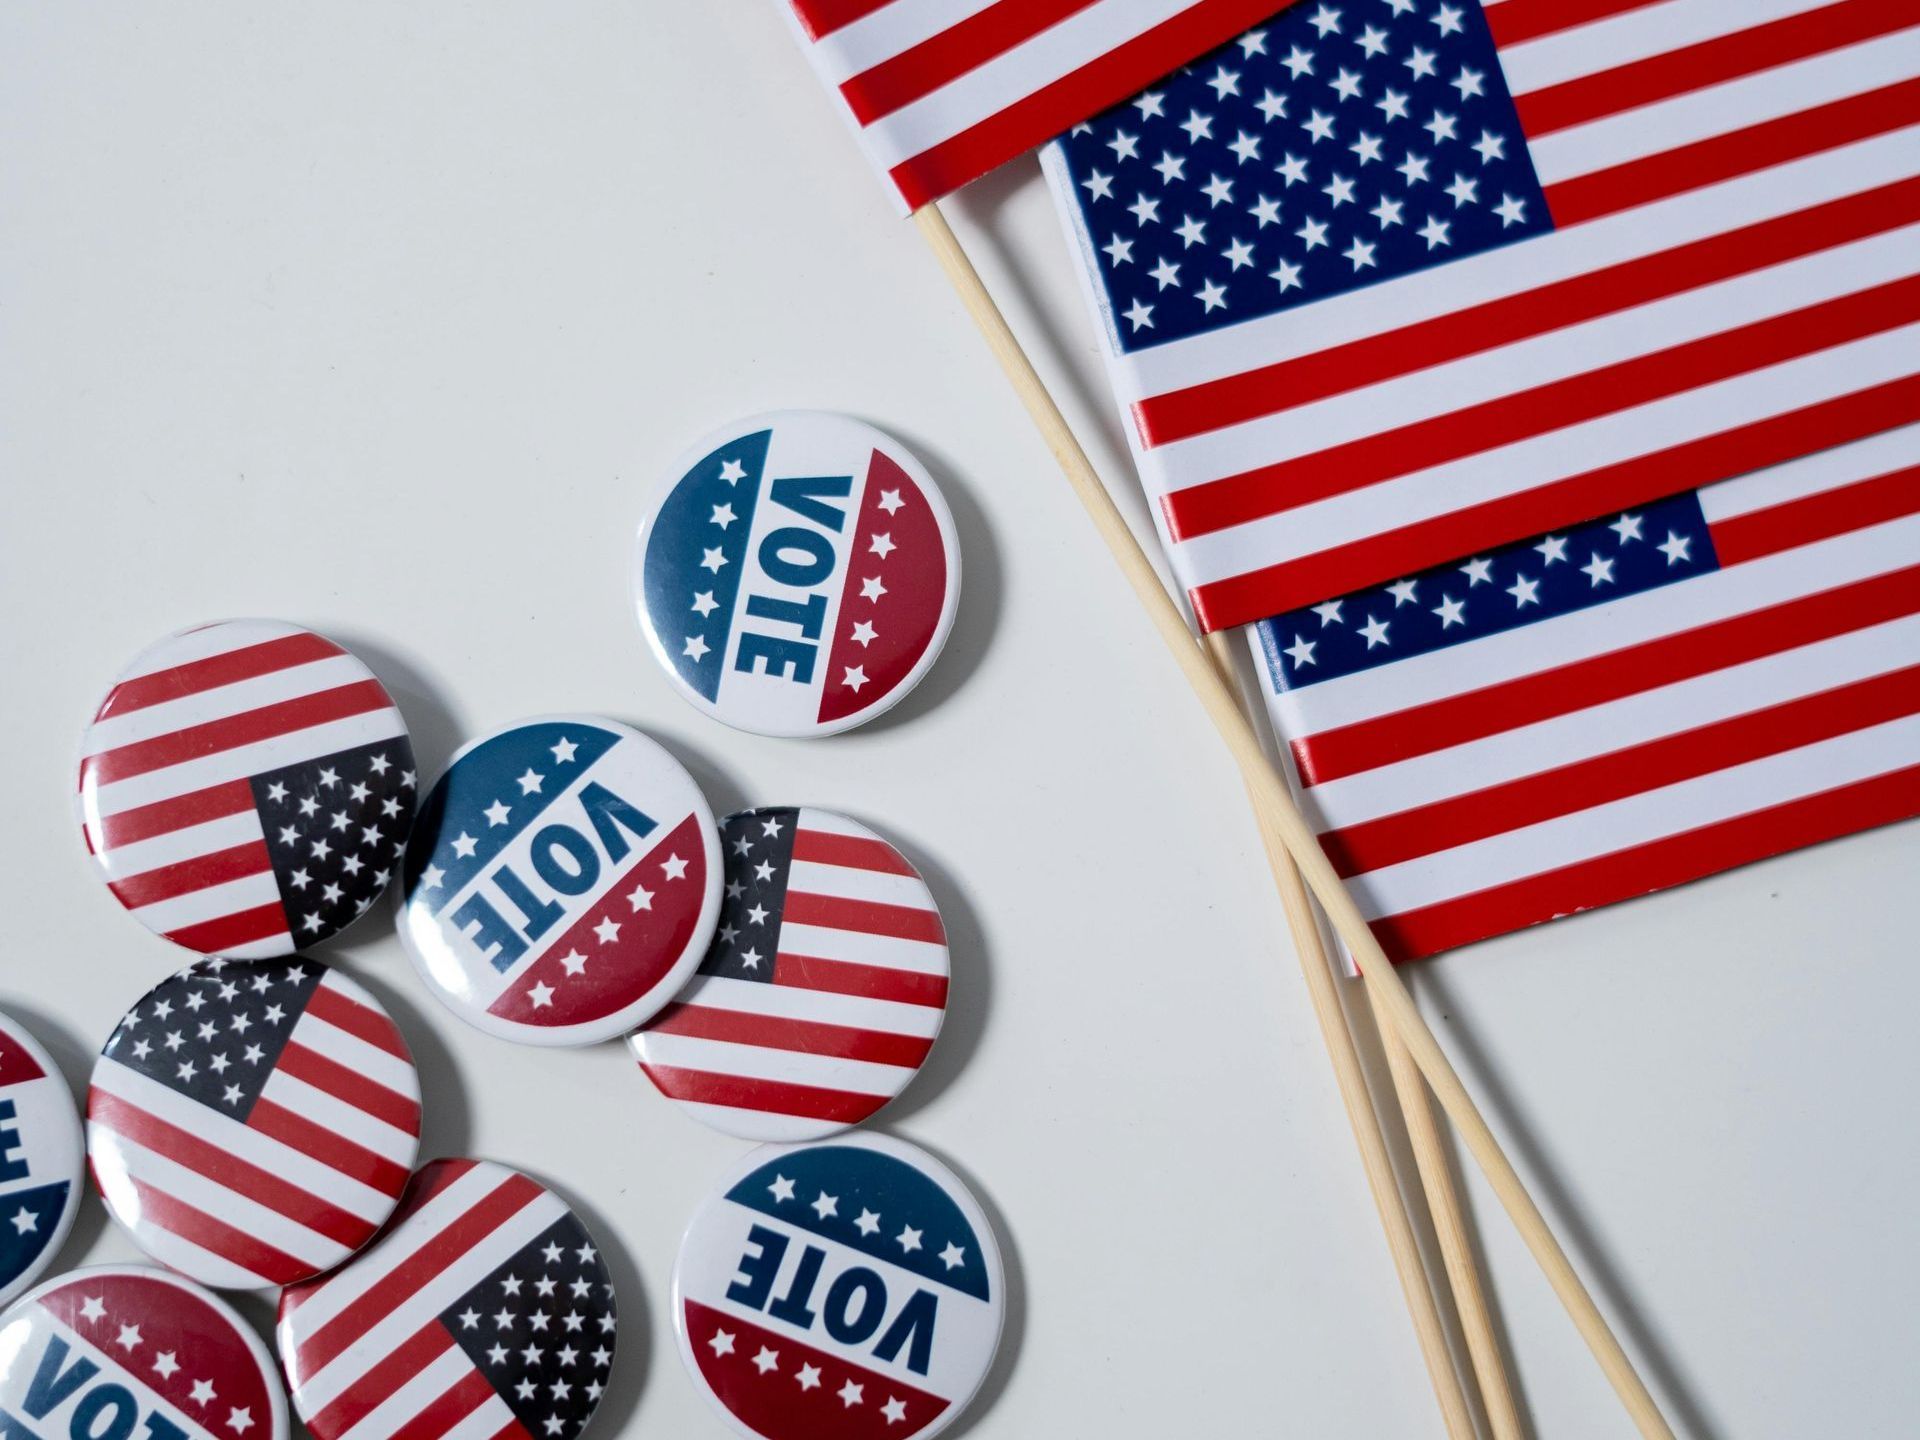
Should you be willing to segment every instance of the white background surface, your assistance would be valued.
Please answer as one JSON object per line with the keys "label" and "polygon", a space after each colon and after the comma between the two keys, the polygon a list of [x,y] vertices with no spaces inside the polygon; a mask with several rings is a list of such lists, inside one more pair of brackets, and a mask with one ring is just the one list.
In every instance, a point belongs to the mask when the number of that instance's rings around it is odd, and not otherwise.
{"label": "white background surface", "polygon": [[[647,728],[687,762],[715,804],[824,802],[882,828],[926,870],[955,937],[956,1008],[928,1070],[885,1119],[971,1177],[998,1223],[1015,1282],[1005,1350],[966,1432],[980,1437],[1429,1436],[1439,1427],[1245,809],[1228,764],[910,226],[897,223],[768,3],[627,0],[613,5],[9,5],[0,10],[0,591],[5,620],[0,717],[0,1003],[40,1032],[77,1086],[116,1017],[181,957],[121,914],[90,869],[67,808],[77,728],[124,659],[167,630],[257,612],[308,623],[357,649],[400,698],[428,775],[465,735],[530,712],[596,710]],[[1446,957],[1411,976],[1429,1013],[1680,1429],[1701,1437],[1911,1436],[1920,1417],[1914,915],[1920,829],[1908,824]],[[644,489],[690,438],[733,416],[788,405],[848,409],[906,438],[945,484],[961,526],[968,588],[947,656],[894,718],[825,743],[754,739],[699,717],[654,669],[627,608],[625,564]],[[682,1222],[742,1146],[669,1110],[615,1045],[558,1054],[488,1040],[438,1007],[411,975],[382,910],[329,949],[391,1005],[424,1065],[428,1153],[477,1152],[547,1177],[580,1205],[613,1260],[623,1309],[619,1374],[593,1434],[718,1436],[673,1351],[664,1298]],[[1032,161],[974,187],[955,213],[1110,475],[1121,473],[1088,323]],[[1515,1368],[1540,1435],[1620,1436],[1627,1423],[1504,1221],[1469,1180]],[[133,1255],[90,1200],[63,1264]]]}

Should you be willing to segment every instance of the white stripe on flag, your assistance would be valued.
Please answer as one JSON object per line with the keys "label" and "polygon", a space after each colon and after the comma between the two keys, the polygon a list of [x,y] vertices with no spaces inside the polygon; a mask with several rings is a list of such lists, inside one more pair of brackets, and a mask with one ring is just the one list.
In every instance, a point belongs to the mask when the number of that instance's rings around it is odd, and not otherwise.
{"label": "white stripe on flag", "polygon": [[[439,1355],[421,1370],[407,1380],[340,1436],[339,1440],[380,1440],[397,1434],[426,1408],[476,1368],[464,1350],[457,1344]],[[318,1413],[317,1409],[310,1408],[309,1413]]]}
{"label": "white stripe on flag", "polygon": [[353,656],[342,653],[129,711],[94,723],[86,732],[86,755],[98,756],[122,747],[235,715],[367,680],[366,670]]}
{"label": "white stripe on flag", "polygon": [[724,1075],[802,1085],[882,1097],[896,1095],[914,1072],[912,1068],[809,1054],[803,1051],[687,1037],[654,1030],[647,1034],[645,1044],[646,1064],[706,1071]]}
{"label": "white stripe on flag", "polygon": [[271,870],[263,870],[248,876],[195,890],[133,909],[132,913],[157,932],[164,934],[191,925],[266,905],[280,903],[277,883]]}
{"label": "white stripe on flag", "polygon": [[821,1023],[932,1039],[939,1031],[943,1014],[941,1007],[886,1000],[712,975],[697,977],[675,1000],[680,1005]]}
{"label": "white stripe on flag", "polygon": [[[384,1049],[375,1046],[309,1012],[302,1016],[293,1033],[294,1038],[317,1053],[398,1094],[419,1100],[418,1072],[412,1065]],[[335,987],[340,993],[361,1004],[367,1004],[366,998]]]}
{"label": "white stripe on flag", "polygon": [[1832,4],[1832,0],[1666,0],[1501,48],[1502,68],[1511,92],[1518,96],[1665,54],[1697,43]]}
{"label": "white stripe on flag", "polygon": [[111,849],[112,872],[114,880],[127,880],[165,866],[266,838],[257,811],[249,810],[169,832]]}
{"label": "white stripe on flag", "polygon": [[418,1136],[396,1128],[328,1092],[282,1071],[275,1071],[263,1089],[263,1096],[404,1169],[410,1169],[418,1154]]}
{"label": "white stripe on flag", "polygon": [[779,944],[780,953],[810,957],[831,959],[927,974],[945,974],[947,966],[945,947],[934,943],[805,924],[786,923],[780,931]]}
{"label": "white stripe on flag", "polygon": [[804,893],[867,901],[926,911],[932,910],[925,887],[917,877],[848,866],[796,861],[791,865],[787,883],[787,894]]}

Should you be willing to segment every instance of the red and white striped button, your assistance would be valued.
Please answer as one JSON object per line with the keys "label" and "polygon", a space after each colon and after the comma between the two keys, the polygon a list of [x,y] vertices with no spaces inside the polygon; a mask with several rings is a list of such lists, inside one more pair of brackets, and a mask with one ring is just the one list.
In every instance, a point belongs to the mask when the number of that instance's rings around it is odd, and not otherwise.
{"label": "red and white striped button", "polygon": [[577,1440],[611,1381],[617,1308],[608,1267],[583,1223],[560,1197],[526,1176],[486,1161],[440,1158],[415,1174],[392,1225],[375,1243],[334,1274],[283,1292],[275,1336],[296,1409],[315,1440]]}
{"label": "red and white striped button", "polygon": [[285,1394],[270,1355],[248,1324],[225,1302],[183,1278],[144,1266],[109,1266],[76,1270],[45,1282],[0,1314],[0,1432],[12,1437],[63,1437],[72,1440],[268,1440],[286,1440],[289,1429]]}
{"label": "red and white striped button", "polygon": [[250,958],[291,953],[334,936],[372,905],[396,870],[415,808],[417,786],[407,728],[391,696],[361,661],[328,639],[294,625],[272,620],[231,620],[171,635],[139,655],[111,687],[84,734],[78,780],[78,809],[86,843],[115,897],[147,927],[193,952]]}
{"label": "red and white striped button", "polygon": [[419,1082],[408,1048],[388,1014],[367,991],[340,971],[309,960],[232,961],[216,958],[197,962],[149,992],[119,1023],[96,1064],[87,1103],[88,1152],[94,1176],[109,1209],[147,1254],[216,1289],[257,1289],[291,1285],[331,1269],[369,1241],[393,1213],[418,1154],[420,1124]]}
{"label": "red and white striped button", "polygon": [[722,824],[726,885],[720,928],[695,978],[670,1006],[629,1038],[643,1070],[664,1094],[713,1127],[747,1139],[793,1141],[823,1137],[867,1119],[902,1091],[922,1066],[943,1023],[949,987],[949,955],[940,914],[923,879],[896,848],[856,821],[814,807],[758,809],[731,815]]}

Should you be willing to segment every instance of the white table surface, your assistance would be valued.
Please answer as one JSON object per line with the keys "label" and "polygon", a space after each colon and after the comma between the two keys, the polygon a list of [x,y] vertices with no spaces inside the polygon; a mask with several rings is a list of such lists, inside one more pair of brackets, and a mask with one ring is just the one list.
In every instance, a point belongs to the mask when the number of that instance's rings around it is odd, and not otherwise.
{"label": "white table surface", "polygon": [[[911,227],[896,222],[768,3],[106,5],[17,1],[0,9],[0,767],[0,1002],[44,1037],[77,1087],[116,1017],[181,956],[118,912],[86,861],[67,803],[77,727],[122,662],[164,631],[230,614],[275,614],[353,646],[399,696],[429,774],[467,734],[529,712],[597,710],[647,728],[686,761],[715,804],[830,803],[893,835],[926,870],[955,937],[955,1008],[926,1073],[884,1119],[970,1176],[998,1225],[1014,1283],[1004,1351],[965,1433],[982,1437],[1432,1436],[1439,1426],[1234,774]],[[1680,1429],[1711,1437],[1911,1436],[1920,1422],[1915,1038],[1917,826],[1851,839],[1417,966],[1418,996]],[[950,649],[924,686],[885,722],[825,743],[761,740],[711,724],[677,698],[645,652],[627,605],[626,557],[644,491],[685,442],[732,416],[789,405],[848,409],[906,438],[945,484],[963,535],[967,588]],[[623,1308],[619,1372],[594,1434],[717,1437],[667,1332],[666,1287],[684,1219],[742,1146],[670,1110],[613,1044],[573,1053],[518,1048],[467,1029],[418,985],[381,910],[328,949],[391,1005],[424,1065],[427,1152],[489,1155],[547,1177],[579,1204],[612,1258]],[[1031,160],[969,191],[956,217],[1109,474],[1122,473],[1093,340]],[[1556,1439],[1629,1433],[1604,1384],[1483,1188],[1465,1181],[1536,1432]],[[90,1199],[63,1265],[135,1254]]]}

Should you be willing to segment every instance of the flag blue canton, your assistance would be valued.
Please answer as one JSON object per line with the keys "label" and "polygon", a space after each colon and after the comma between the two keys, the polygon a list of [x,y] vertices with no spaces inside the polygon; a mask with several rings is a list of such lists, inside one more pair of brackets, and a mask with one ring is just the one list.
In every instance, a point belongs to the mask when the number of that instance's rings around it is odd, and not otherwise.
{"label": "flag blue canton", "polygon": [[729,1200],[982,1301],[990,1299],[988,1273],[977,1235],[957,1203],[931,1178],[896,1157],[863,1148],[827,1144],[790,1152],[753,1171],[729,1190]]}
{"label": "flag blue canton", "polygon": [[743,437],[707,455],[677,481],[648,532],[643,568],[646,587],[644,602],[668,661],[697,692],[711,702],[717,696],[772,431],[764,430]]}
{"label": "flag blue canton", "polygon": [[127,1068],[203,1106],[245,1123],[278,1065],[293,1030],[324,977],[323,967],[277,961],[247,962],[213,958],[199,961],[156,987],[121,1021],[103,1051]]}
{"label": "flag blue canton", "polygon": [[1361,590],[1260,622],[1257,628],[1277,689],[1296,689],[1558,617],[1718,569],[1713,542],[1696,493],[1690,491],[1636,510],[1489,550],[1482,555],[1433,567],[1387,585]]}
{"label": "flag blue canton", "polygon": [[769,807],[731,815],[720,828],[725,865],[725,893],[719,931],[698,973],[772,984],[778,963],[778,938],[783,920],[799,814],[798,809]]}
{"label": "flag blue canton", "polygon": [[1548,231],[1553,227],[1484,15],[1475,0],[1367,0],[1363,3],[1296,5],[1059,140],[1120,344],[1132,351],[1319,300]]}
{"label": "flag blue canton", "polygon": [[431,843],[410,845],[405,866],[405,894],[411,898],[425,873],[435,870],[432,898],[437,911],[449,903],[570,786],[573,780],[619,742],[616,734],[574,721],[528,723],[490,738],[457,759],[426,798],[414,830],[415,837]]}
{"label": "flag blue canton", "polygon": [[438,1318],[533,1440],[570,1440],[581,1433],[596,1408],[610,1378],[616,1330],[615,1298],[609,1273],[581,1222],[568,1212],[447,1306]]}

